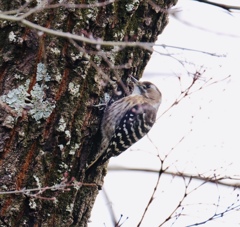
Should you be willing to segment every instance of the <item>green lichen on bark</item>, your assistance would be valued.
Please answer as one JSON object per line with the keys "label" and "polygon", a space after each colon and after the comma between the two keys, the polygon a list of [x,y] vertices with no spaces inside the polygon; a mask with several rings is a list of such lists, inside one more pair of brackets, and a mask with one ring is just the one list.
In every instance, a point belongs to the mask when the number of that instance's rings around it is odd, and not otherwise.
{"label": "green lichen on bark", "polygon": [[[85,173],[84,169],[89,158],[95,156],[101,137],[98,130],[103,112],[92,105],[98,104],[105,94],[113,94],[113,87],[117,88],[118,82],[110,80],[115,76],[125,82],[130,74],[139,78],[152,52],[140,48],[92,45],[78,41],[74,43],[66,39],[49,35],[28,27],[20,22],[1,21],[0,37],[2,41],[0,45],[0,72],[1,78],[0,95],[5,98],[0,100],[5,103],[10,110],[0,108],[0,114],[8,117],[9,121],[4,121],[0,115],[0,122],[6,122],[0,126],[0,136],[4,139],[0,143],[2,150],[0,154],[2,164],[0,186],[1,190],[10,190],[43,186],[49,186],[60,184],[64,175],[70,183],[72,178],[83,183],[97,183],[90,186],[83,185],[77,188],[71,187],[70,191],[45,191],[42,196],[49,198],[56,197],[58,201],[35,199],[29,195],[24,197],[10,196],[0,201],[1,216],[0,220],[6,221],[11,226],[23,224],[49,226],[54,222],[56,226],[86,226],[93,204],[98,192],[97,184],[101,188],[106,171],[106,167],[100,167]],[[50,9],[41,8],[24,19],[34,23],[54,30],[67,32],[94,39],[114,41],[123,41],[154,42],[167,23],[167,17],[165,13],[157,12],[146,1],[136,0],[130,1],[124,0],[100,7],[92,7],[88,9],[59,7]],[[14,96],[7,99],[6,95],[20,88],[24,88],[22,94],[26,94],[24,99],[19,98],[15,101],[24,105],[17,118],[13,113],[16,109],[10,101]],[[21,6],[22,1],[0,1],[0,10],[13,10]],[[26,12],[42,2],[32,0],[29,5],[25,7]],[[117,70],[113,67],[124,66],[127,62],[129,66]],[[84,1],[85,5],[96,1]],[[155,2],[162,7],[163,1]],[[79,1],[67,1],[73,3],[79,4]],[[59,2],[55,0],[52,4]],[[23,213],[22,221],[20,218]]]}

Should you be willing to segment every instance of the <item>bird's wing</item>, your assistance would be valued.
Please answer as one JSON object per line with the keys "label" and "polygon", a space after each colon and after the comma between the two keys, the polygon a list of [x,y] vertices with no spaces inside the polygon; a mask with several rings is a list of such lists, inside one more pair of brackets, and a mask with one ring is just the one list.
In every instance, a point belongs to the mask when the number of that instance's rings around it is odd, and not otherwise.
{"label": "bird's wing", "polygon": [[124,115],[116,128],[115,132],[112,136],[110,141],[108,147],[102,156],[102,162],[107,161],[110,157],[118,155],[127,149],[136,142],[146,135],[153,125],[156,119],[156,112],[155,108],[151,105],[147,103],[139,104],[134,106],[129,110]]}

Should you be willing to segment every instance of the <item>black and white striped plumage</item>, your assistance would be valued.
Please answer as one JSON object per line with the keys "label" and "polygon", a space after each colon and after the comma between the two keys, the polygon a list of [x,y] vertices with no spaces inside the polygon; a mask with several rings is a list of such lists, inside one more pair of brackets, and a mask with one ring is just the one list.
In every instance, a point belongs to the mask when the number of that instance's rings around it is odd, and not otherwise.
{"label": "black and white striped plumage", "polygon": [[153,125],[156,119],[156,114],[161,102],[161,93],[155,85],[149,82],[138,82],[138,80],[134,86],[133,93],[116,101],[106,108],[102,121],[101,127],[102,139],[100,148],[96,158],[88,167],[92,166],[98,160],[103,163],[113,156],[117,156],[127,149],[136,142],[146,135]]}

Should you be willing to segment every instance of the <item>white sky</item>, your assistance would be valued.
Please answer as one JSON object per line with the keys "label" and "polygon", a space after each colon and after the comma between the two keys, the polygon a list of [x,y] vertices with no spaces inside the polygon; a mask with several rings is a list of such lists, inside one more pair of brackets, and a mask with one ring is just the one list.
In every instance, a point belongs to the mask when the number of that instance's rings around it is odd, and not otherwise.
{"label": "white sky", "polygon": [[[218,174],[235,176],[240,174],[240,155],[239,151],[240,145],[239,133],[240,129],[240,112],[238,96],[240,97],[240,44],[240,13],[230,14],[219,8],[193,1],[179,0],[176,8],[182,10],[178,14],[180,21],[170,16],[170,21],[157,43],[199,50],[219,54],[227,55],[227,57],[213,57],[200,53],[175,49],[168,49],[169,53],[174,53],[176,58],[189,62],[183,66],[173,58],[154,53],[145,71],[145,78],[153,82],[158,85],[163,94],[163,100],[159,113],[160,117],[149,135],[153,143],[146,138],[140,141],[129,150],[118,157],[111,160],[110,166],[123,166],[158,169],[160,165],[157,153],[162,157],[167,154],[166,164],[174,171],[178,170],[194,174],[203,173],[212,175],[214,171]],[[112,205],[117,218],[123,213],[123,219],[129,217],[122,227],[132,227],[137,225],[150,198],[156,183],[157,175],[148,173],[120,172],[109,171],[104,186],[112,203],[108,205],[101,192],[92,213],[92,222],[88,227],[103,226],[112,227],[107,206]],[[218,212],[235,202],[240,205],[236,198],[237,191],[212,184],[208,184],[193,192],[183,204],[188,204],[183,211],[184,218],[176,220],[175,226],[185,226],[199,221],[203,221],[215,212]],[[141,227],[156,227],[170,214],[184,192],[184,182],[182,178],[175,178],[164,176],[161,181],[154,200]],[[186,73],[197,71],[203,72],[203,79],[197,84],[196,89],[212,76],[214,82],[231,75],[229,79],[214,84],[194,93],[186,98],[162,116],[161,115],[173,102],[191,81],[190,76]],[[240,226],[240,215],[233,212],[224,217],[200,226],[209,227]],[[156,47],[159,52],[166,53],[161,47]],[[211,204],[219,202],[218,210]],[[197,181],[192,184],[191,188],[202,182]],[[237,1],[224,1],[233,5]],[[171,226],[171,221],[162,226]],[[177,79],[176,75],[181,76],[181,82]],[[183,22],[192,23],[191,27]],[[183,141],[178,143],[183,136]]]}

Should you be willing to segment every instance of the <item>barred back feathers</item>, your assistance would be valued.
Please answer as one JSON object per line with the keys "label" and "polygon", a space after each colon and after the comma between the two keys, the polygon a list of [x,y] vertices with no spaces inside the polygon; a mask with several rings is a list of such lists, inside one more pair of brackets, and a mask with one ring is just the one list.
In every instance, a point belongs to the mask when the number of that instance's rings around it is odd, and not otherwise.
{"label": "barred back feathers", "polygon": [[87,167],[89,168],[96,162],[99,160],[102,163],[106,162],[110,157],[117,156],[127,149],[136,142],[146,135],[152,127],[156,119],[156,115],[159,107],[161,103],[162,96],[160,91],[155,85],[150,82],[140,82],[136,80],[135,81],[134,89],[131,95],[122,98],[118,100],[106,108],[102,121],[101,127],[102,139],[100,148],[96,159]]}

